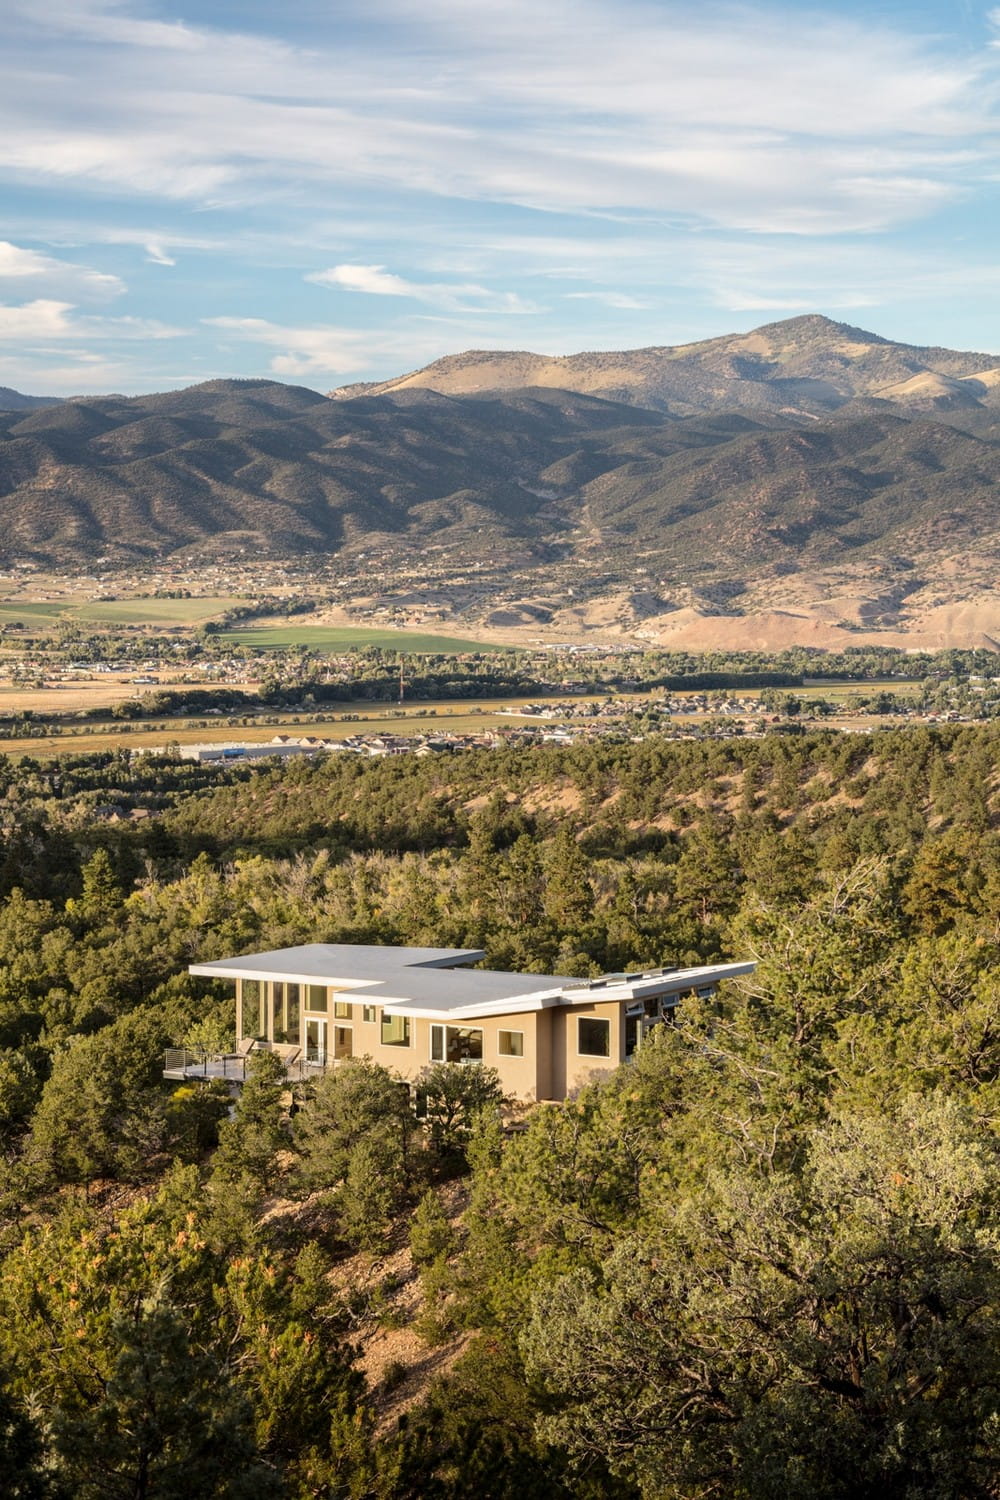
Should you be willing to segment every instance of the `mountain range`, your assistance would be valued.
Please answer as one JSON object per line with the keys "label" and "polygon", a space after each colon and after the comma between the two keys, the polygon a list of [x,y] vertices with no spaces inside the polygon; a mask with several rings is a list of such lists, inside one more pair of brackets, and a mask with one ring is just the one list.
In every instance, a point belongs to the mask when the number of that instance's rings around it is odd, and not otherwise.
{"label": "mountain range", "polygon": [[816,314],[769,324],[750,332],[679,346],[654,347],[625,352],[549,357],[526,352],[470,351],[441,359],[422,369],[384,382],[347,385],[329,393],[340,400],[422,388],[455,395],[533,387],[565,389],[684,416],[731,409],[825,416],[858,399],[871,398],[912,410],[971,412],[986,410],[1000,419],[1000,356],[902,344]]}
{"label": "mountain range", "polygon": [[458,574],[486,558],[518,567],[529,620],[532,594],[572,584],[577,600],[623,589],[639,619],[691,610],[728,616],[806,605],[841,628],[887,628],[908,608],[967,602],[990,592],[1000,554],[1000,357],[900,344],[816,315],[694,345],[564,357],[500,352],[458,354],[395,380],[322,393],[270,381],[218,381],[151,396],[86,398],[23,410],[0,410],[0,560],[71,569],[103,560],[132,567],[164,558],[377,554],[389,570],[429,547]]}

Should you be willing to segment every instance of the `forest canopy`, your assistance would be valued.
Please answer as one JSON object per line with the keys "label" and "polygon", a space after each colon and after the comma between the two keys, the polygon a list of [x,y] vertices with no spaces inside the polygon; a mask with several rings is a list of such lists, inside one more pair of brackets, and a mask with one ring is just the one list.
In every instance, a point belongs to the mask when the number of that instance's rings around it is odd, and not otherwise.
{"label": "forest canopy", "polygon": [[[367,764],[338,758],[221,772],[121,754],[44,764],[0,762],[0,1147],[0,1476],[0,1492],[23,1497],[328,1497],[601,1496],[670,1499],[865,1496],[973,1500],[1000,1495],[1000,1263],[998,1259],[1000,733],[952,726],[860,735],[554,746]],[[423,1121],[387,1071],[359,1058],[295,1092],[265,1054],[235,1102],[218,1086],[165,1083],[161,1049],[184,1041],[224,1047],[233,1012],[225,987],[189,977],[190,962],[308,941],[483,947],[491,967],[574,974],[753,957],[755,974],[683,1009],[629,1064],[561,1104],[514,1112],[487,1069],[425,1080],[437,1105]]]}

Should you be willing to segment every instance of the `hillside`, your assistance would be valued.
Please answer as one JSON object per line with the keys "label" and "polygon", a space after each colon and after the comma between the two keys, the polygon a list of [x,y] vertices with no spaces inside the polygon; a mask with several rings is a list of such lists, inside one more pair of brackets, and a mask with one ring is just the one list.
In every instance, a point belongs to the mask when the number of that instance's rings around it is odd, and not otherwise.
{"label": "hillside", "polygon": [[379,383],[345,386],[329,393],[337,400],[420,388],[457,396],[529,386],[554,387],[687,415],[730,409],[827,414],[856,398],[877,398],[912,409],[971,412],[983,409],[1000,414],[1000,356],[905,345],[818,315],[809,315],[766,325],[753,331],[685,345],[552,357],[527,352],[469,351],[441,359],[420,370]]}
{"label": "hillside", "polygon": [[[1000,599],[994,587],[1000,547],[1000,386],[984,355],[909,348],[818,318],[804,318],[678,351],[576,357],[558,363],[560,378],[614,385],[626,365],[636,378],[628,400],[547,386],[535,356],[458,356],[387,388],[339,400],[268,380],[218,381],[159,395],[79,399],[30,411],[0,413],[0,496],[4,517],[0,565],[140,567],[168,557],[193,568],[210,559],[365,557],[376,596],[399,592],[465,626],[633,635],[677,645],[733,644],[721,619],[754,645],[842,644],[842,630],[896,632],[891,644],[962,645],[1000,638]],[[424,387],[435,370],[502,386],[456,394]],[[653,378],[670,412],[649,405]],[[514,377],[544,380],[530,388],[503,388]],[[436,595],[417,598],[433,571]]]}
{"label": "hillside", "polygon": [[[353,758],[213,771],[128,754],[66,758],[59,778],[37,760],[0,760],[6,848],[0,865],[5,1189],[0,1198],[0,1444],[5,1500],[195,1495],[202,1500],[481,1500],[661,1500],[668,1496],[994,1500],[1000,1468],[997,1207],[1000,1190],[1000,994],[995,980],[1000,879],[1000,736],[995,727],[914,727],[887,733],[513,747],[444,757]],[[567,1103],[504,1103],[493,1062],[428,1065],[419,1032],[396,1069],[358,1055],[286,1075],[280,1047],[253,1049],[235,1099],[226,1083],[163,1080],[164,1046],[222,1061],[237,1021],[231,988],[191,976],[187,965],[319,940],[398,947],[477,946],[493,969],[592,978],[752,958],[755,968],[707,1000],[685,997],[674,1025],[640,1023],[627,1065],[616,1047]],[[365,1015],[333,987],[345,1047],[356,1050]],[[537,1016],[508,1016],[529,1055]],[[397,1074],[414,1063],[422,1078],[414,1098]],[[582,997],[603,1012],[618,985]]]}
{"label": "hillside", "polygon": [[[263,551],[272,556],[331,551],[376,538],[494,538],[508,545],[521,538],[546,543],[565,523],[542,513],[533,487],[539,474],[576,453],[586,454],[588,474],[602,473],[622,459],[640,455],[643,435],[659,426],[655,416],[583,397],[506,395],[495,400],[453,401],[426,391],[341,404],[306,389],[264,381],[218,381],[173,393],[129,399],[117,397],[75,401],[19,418],[14,413],[0,428],[0,487],[6,515],[3,556],[68,566],[99,555],[121,563],[196,548],[206,553]],[[713,433],[669,438],[670,448],[713,440]]]}
{"label": "hillside", "polygon": [[59,398],[28,395],[7,387],[0,386],[0,412],[16,411],[20,412],[60,404]]}

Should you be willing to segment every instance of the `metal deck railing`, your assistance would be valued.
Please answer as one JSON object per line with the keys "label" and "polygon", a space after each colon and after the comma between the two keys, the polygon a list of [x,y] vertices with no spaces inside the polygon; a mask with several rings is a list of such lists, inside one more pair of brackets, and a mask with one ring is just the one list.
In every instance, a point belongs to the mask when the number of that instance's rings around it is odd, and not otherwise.
{"label": "metal deck railing", "polygon": [[[165,1053],[163,1074],[166,1078],[179,1081],[191,1079],[216,1079],[241,1083],[246,1080],[248,1063],[255,1052],[219,1054],[200,1049],[168,1048]],[[305,1058],[300,1051],[282,1059],[288,1081],[305,1081],[335,1065],[336,1060],[331,1057],[322,1060]]]}

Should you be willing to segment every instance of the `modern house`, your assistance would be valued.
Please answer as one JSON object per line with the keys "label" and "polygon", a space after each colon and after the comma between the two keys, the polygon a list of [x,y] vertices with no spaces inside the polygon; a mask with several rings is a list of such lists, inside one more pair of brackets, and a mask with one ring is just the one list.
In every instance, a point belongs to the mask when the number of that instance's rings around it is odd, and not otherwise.
{"label": "modern house", "polygon": [[[235,982],[238,1050],[242,1056],[254,1047],[276,1051],[300,1077],[352,1057],[368,1056],[412,1082],[431,1064],[480,1062],[497,1069],[505,1091],[523,1101],[562,1100],[598,1072],[612,1070],[638,1050],[651,1027],[668,1018],[685,995],[711,996],[720,981],[753,972],[753,962],[606,975],[589,981],[566,976],[499,972],[470,968],[484,957],[483,951],[356,945],[311,944],[191,965],[191,974]],[[167,1076],[186,1076],[186,1064],[176,1059]]]}

